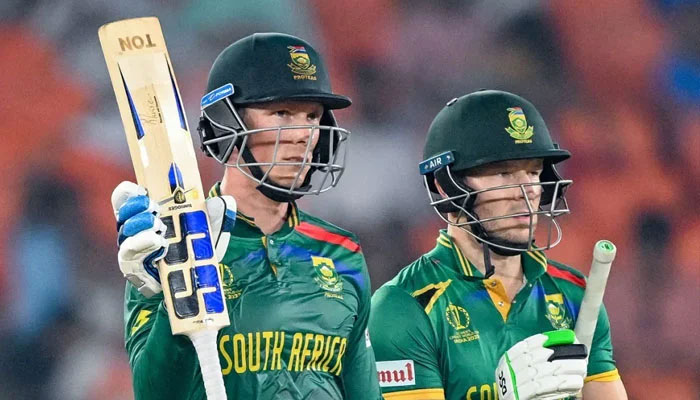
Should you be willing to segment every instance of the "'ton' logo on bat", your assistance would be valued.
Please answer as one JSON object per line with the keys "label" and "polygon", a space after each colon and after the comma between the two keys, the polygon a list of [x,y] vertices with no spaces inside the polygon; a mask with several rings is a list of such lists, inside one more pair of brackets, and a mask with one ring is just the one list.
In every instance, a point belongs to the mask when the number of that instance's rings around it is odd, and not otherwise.
{"label": "'ton' logo on bat", "polygon": [[136,35],[128,37],[120,38],[118,39],[120,45],[121,51],[125,51],[130,50],[155,47],[156,46],[152,41],[150,34],[146,34],[142,36]]}

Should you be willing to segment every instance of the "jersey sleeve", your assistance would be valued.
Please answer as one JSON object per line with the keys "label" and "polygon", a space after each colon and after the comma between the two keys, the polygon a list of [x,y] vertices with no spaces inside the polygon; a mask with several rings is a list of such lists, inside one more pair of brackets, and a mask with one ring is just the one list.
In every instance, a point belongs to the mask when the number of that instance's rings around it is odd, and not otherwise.
{"label": "jersey sleeve", "polygon": [[348,343],[343,367],[342,376],[345,398],[349,400],[381,400],[381,392],[378,384],[374,353],[371,344],[368,328],[368,323],[370,311],[370,281],[366,266],[363,258],[362,263],[362,278],[356,284],[359,300],[358,315],[348,339]]}
{"label": "jersey sleeve", "polygon": [[375,353],[380,384],[385,400],[398,399],[404,400],[417,399],[425,400],[444,399],[444,393],[442,375],[440,371],[440,350],[433,327],[423,309],[412,296],[397,286],[382,286],[372,298],[372,309],[369,325]]}
{"label": "jersey sleeve", "polygon": [[611,381],[620,379],[613,356],[609,320],[604,306],[601,306],[591,348],[588,365],[588,375],[585,380],[586,382],[593,381]]}
{"label": "jersey sleeve", "polygon": [[135,399],[164,399],[181,398],[192,392],[193,377],[198,375],[196,356],[193,346],[189,343],[189,339],[181,335],[172,335],[167,313],[164,305],[162,293],[147,299],[136,290],[131,284],[127,282],[125,297],[125,343],[132,372]]}

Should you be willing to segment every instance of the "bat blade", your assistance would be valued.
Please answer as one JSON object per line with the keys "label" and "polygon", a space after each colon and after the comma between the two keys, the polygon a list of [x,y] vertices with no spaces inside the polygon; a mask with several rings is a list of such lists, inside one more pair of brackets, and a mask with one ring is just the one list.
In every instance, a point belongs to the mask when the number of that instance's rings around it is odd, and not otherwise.
{"label": "bat blade", "polygon": [[[216,331],[229,323],[218,264],[215,256],[199,170],[179,91],[159,21],[154,16],[113,22],[100,27],[99,36],[125,131],[137,182],[146,188],[150,197],[161,205],[161,218],[168,228],[166,235],[169,243],[168,253],[158,266],[166,306],[173,334],[185,334],[192,339],[200,359],[208,398],[226,399],[216,347]],[[208,379],[215,379],[215,383],[207,386]]]}
{"label": "bat blade", "polygon": [[585,344],[590,353],[593,338],[608,278],[612,263],[616,255],[616,248],[612,242],[605,240],[599,240],[594,247],[593,259],[586,285],[586,288],[576,323],[575,329],[575,333],[580,342]]}

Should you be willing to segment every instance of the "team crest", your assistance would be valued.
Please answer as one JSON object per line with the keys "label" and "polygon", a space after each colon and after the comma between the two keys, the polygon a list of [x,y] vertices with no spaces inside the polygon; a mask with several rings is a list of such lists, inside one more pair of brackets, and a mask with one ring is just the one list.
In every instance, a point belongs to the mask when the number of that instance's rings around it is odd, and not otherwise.
{"label": "team crest", "polygon": [[528,124],[524,113],[521,107],[510,107],[512,108],[507,108],[508,116],[511,126],[505,128],[511,137],[515,139],[515,143],[519,144],[522,143],[532,143],[531,137],[534,135],[534,130],[533,126],[528,126]]}
{"label": "team crest", "polygon": [[184,192],[180,189],[176,189],[176,190],[174,193],[174,199],[175,203],[180,204],[184,203],[186,200],[186,198]]}
{"label": "team crest", "polygon": [[308,54],[304,46],[288,46],[291,63],[287,65],[295,75],[294,80],[304,79],[311,80],[315,80],[318,79],[314,76],[316,72],[316,66],[312,64]]}
{"label": "team crest", "polygon": [[571,329],[573,326],[573,322],[571,318],[567,313],[565,308],[562,293],[550,295],[545,295],[546,309],[545,317],[550,321],[553,328],[558,329]]}
{"label": "team crest", "polygon": [[445,317],[449,325],[453,327],[456,332],[455,334],[449,337],[454,343],[463,343],[479,339],[479,332],[469,329],[470,322],[470,317],[467,311],[463,307],[455,305],[450,302],[445,311]]}
{"label": "team crest", "polygon": [[323,257],[311,256],[312,262],[316,276],[314,279],[319,285],[324,290],[335,293],[341,292],[343,287],[343,283],[335,268],[333,261],[329,258]]}
{"label": "team crest", "polygon": [[222,280],[224,294],[227,299],[232,300],[241,296],[242,290],[238,285],[231,270],[230,266],[219,262],[219,267]]}
{"label": "team crest", "polygon": [[172,195],[158,201],[158,204],[162,206],[174,200],[175,205],[168,207],[167,211],[171,211],[176,209],[191,208],[193,204],[187,203],[189,197],[189,201],[198,199],[199,194],[198,191],[193,188],[186,190],[184,188],[184,182],[181,170],[176,163],[172,163],[168,172],[168,178],[170,186],[170,194]]}
{"label": "team crest", "polygon": [[184,192],[184,184],[181,169],[174,163],[172,163],[169,170],[169,177],[170,189],[174,199],[175,203],[180,204],[184,203],[186,199]]}

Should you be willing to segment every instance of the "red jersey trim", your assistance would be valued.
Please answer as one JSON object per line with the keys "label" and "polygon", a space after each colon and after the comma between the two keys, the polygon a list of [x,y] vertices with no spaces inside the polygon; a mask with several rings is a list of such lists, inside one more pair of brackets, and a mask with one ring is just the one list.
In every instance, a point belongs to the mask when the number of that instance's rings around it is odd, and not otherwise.
{"label": "red jersey trim", "polygon": [[311,238],[333,244],[339,245],[353,252],[357,252],[361,251],[360,246],[349,238],[342,235],[330,232],[320,227],[311,224],[307,222],[303,222],[295,227],[297,231]]}
{"label": "red jersey trim", "polygon": [[583,288],[587,287],[584,279],[568,271],[564,270],[552,265],[553,264],[548,264],[547,269],[547,273],[553,277],[563,279],[571,282]]}

